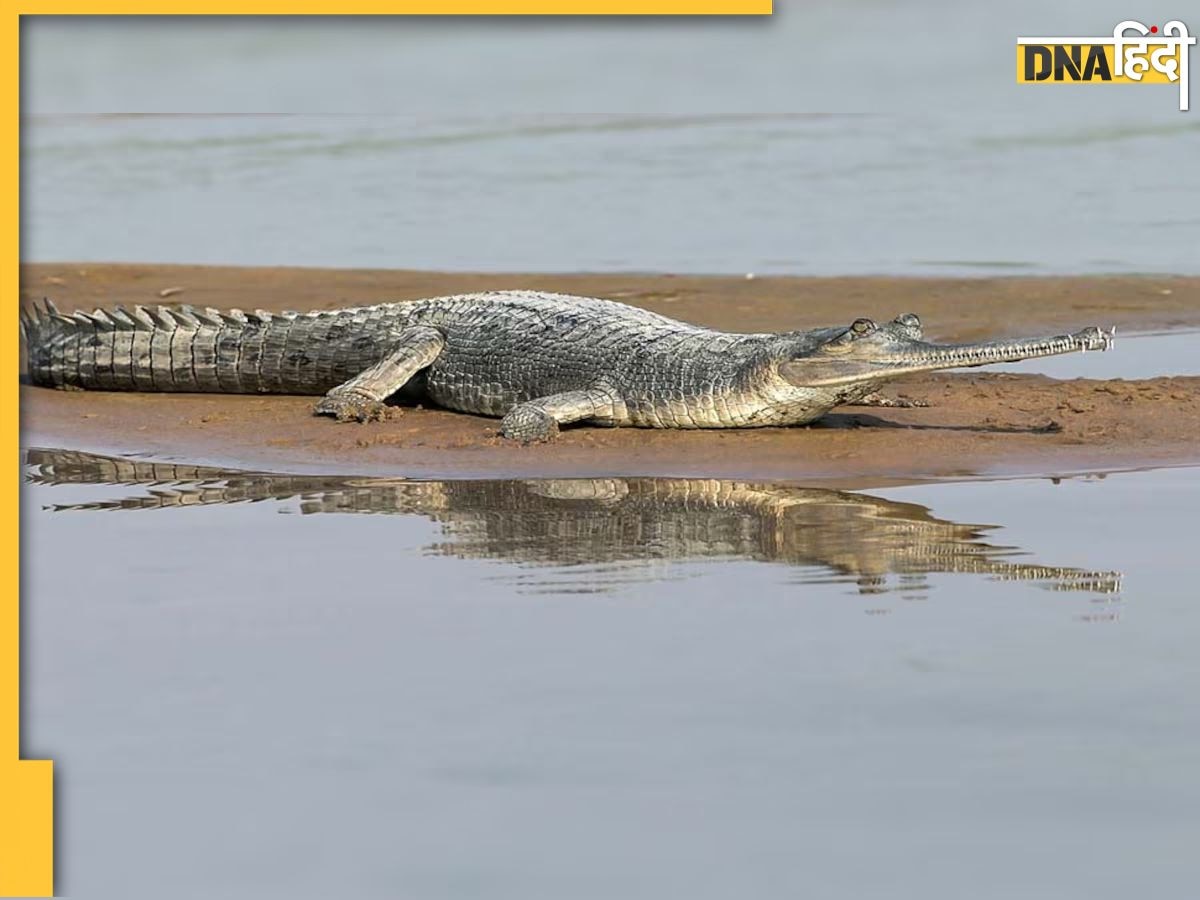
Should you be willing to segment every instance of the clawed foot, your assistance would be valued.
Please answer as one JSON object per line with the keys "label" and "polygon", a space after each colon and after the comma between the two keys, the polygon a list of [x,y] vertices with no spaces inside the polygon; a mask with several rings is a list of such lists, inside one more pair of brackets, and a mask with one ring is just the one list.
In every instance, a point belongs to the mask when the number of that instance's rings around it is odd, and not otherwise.
{"label": "clawed foot", "polygon": [[926,408],[930,405],[927,401],[901,396],[893,398],[874,391],[862,398],[853,405],[889,408]]}
{"label": "clawed foot", "polygon": [[524,443],[545,442],[553,440],[559,433],[559,425],[554,417],[538,409],[527,406],[518,406],[509,412],[501,421],[501,434],[507,439],[520,441]]}
{"label": "clawed foot", "polygon": [[334,417],[338,422],[360,422],[381,421],[391,418],[396,411],[382,402],[360,394],[346,393],[326,396],[314,407],[314,415]]}

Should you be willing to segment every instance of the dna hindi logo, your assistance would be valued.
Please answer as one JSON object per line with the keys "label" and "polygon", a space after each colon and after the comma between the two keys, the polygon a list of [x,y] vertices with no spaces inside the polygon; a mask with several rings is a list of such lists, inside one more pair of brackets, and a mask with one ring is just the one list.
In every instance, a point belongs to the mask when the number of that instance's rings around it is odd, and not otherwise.
{"label": "dna hindi logo", "polygon": [[1169,21],[1161,29],[1131,20],[1118,23],[1109,37],[1019,37],[1017,43],[1017,82],[1024,84],[1070,83],[1148,84],[1179,84],[1179,111],[1189,110],[1188,58],[1191,46],[1197,42],[1180,20]]}

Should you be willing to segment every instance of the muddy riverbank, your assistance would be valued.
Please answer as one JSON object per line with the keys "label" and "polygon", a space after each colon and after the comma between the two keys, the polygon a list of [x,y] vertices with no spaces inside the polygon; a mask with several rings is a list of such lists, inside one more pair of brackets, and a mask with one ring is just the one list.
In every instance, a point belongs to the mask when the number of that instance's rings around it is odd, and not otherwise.
{"label": "muddy riverbank", "polygon": [[[1188,463],[1200,459],[1200,377],[1193,375],[1135,380],[1054,380],[1041,375],[973,371],[913,377],[895,383],[891,391],[928,402],[928,409],[840,409],[815,427],[711,432],[671,432],[583,427],[568,429],[554,445],[519,447],[499,440],[493,420],[436,410],[408,409],[390,422],[348,426],[310,417],[311,398],[58,392],[22,385],[22,426],[26,445],[61,446],[301,471],[459,476],[665,475],[813,479],[861,485],[986,473],[1042,473]],[[963,340],[1047,332],[1096,324],[1126,330],[1200,327],[1200,279],[1156,276],[1004,279],[748,278],[651,275],[487,275],[398,271],[96,264],[30,264],[22,268],[22,302],[49,296],[65,311],[119,303],[188,303],[199,306],[310,310],[488,289],[533,288],[612,298],[711,327],[742,331],[783,330],[849,321],[858,316],[888,318],[906,310],[919,313],[934,340]]]}

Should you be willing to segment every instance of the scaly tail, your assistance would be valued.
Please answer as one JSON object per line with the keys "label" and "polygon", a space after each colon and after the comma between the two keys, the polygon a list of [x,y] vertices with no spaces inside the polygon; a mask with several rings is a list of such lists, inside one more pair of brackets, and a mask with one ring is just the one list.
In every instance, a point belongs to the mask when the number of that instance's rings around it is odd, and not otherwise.
{"label": "scaly tail", "polygon": [[27,347],[29,376],[32,384],[63,389],[245,393],[259,392],[321,394],[376,362],[386,350],[362,341],[360,327],[386,341],[387,330],[377,325],[388,313],[384,306],[306,314],[204,310],[189,307],[139,306],[64,315],[47,300],[21,311],[20,326]]}

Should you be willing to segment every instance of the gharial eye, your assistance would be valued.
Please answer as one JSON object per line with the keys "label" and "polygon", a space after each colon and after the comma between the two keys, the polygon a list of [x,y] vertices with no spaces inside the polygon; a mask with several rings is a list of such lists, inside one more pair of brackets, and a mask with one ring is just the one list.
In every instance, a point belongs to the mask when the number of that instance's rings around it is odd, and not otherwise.
{"label": "gharial eye", "polygon": [[872,320],[865,318],[859,318],[853,322],[851,328],[853,332],[860,335],[865,334],[875,329],[876,325]]}

